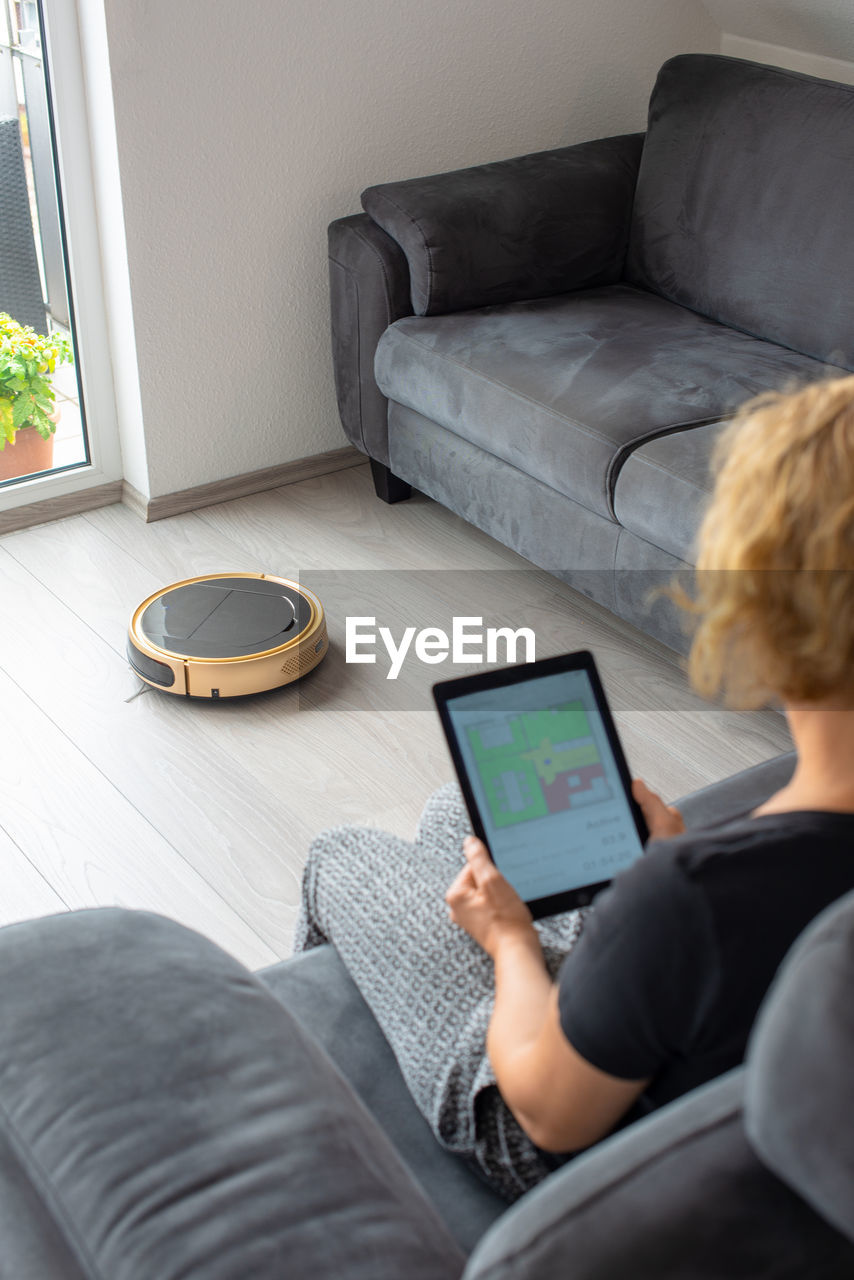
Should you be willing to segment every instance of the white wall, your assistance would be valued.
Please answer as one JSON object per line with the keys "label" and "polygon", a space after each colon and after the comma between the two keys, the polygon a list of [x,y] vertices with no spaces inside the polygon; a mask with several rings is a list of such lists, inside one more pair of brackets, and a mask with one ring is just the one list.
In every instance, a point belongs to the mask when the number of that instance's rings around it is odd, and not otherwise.
{"label": "white wall", "polygon": [[[854,84],[854,62],[826,56],[724,32],[721,41],[721,52],[726,55],[763,63],[818,77]],[[854,13],[852,13],[852,24],[854,24]]]}
{"label": "white wall", "polygon": [[850,0],[703,0],[710,16],[727,35],[751,42],[753,47],[763,46],[791,51],[802,56],[813,55],[821,59],[854,62],[854,8]]}
{"label": "white wall", "polygon": [[329,352],[325,229],[329,219],[359,210],[358,192],[370,183],[472,164],[644,126],[646,101],[659,64],[676,52],[720,50],[720,29],[698,0],[525,0],[258,0],[249,7],[218,0],[113,0],[105,7],[148,474],[132,481],[152,497],[338,447],[346,443],[337,418]]}
{"label": "white wall", "polygon": [[850,0],[703,0],[710,17],[722,28],[721,52],[728,55],[770,64],[821,77],[854,83],[854,8]]}

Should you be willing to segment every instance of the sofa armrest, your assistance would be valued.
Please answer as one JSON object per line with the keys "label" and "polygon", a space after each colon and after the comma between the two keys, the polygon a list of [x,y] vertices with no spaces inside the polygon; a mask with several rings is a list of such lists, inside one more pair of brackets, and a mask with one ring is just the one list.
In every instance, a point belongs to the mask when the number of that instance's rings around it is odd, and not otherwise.
{"label": "sofa armrest", "polygon": [[748,1143],[743,1127],[744,1068],[735,1068],[584,1152],[512,1206],[483,1238],[471,1256],[462,1280],[627,1280],[722,1280],[756,1280],[760,1277],[788,1280],[822,1276],[825,1280],[851,1275],[854,1247],[762,1165]]}
{"label": "sofa armrest", "polygon": [[465,1260],[395,1152],[327,1056],[258,980],[214,944],[172,921],[140,912],[109,909],[70,913],[0,929],[0,1275],[18,1280],[166,1280],[262,1280],[283,1275],[331,1280],[457,1280]]}
{"label": "sofa armrest", "polygon": [[362,214],[333,221],[328,230],[333,365],[339,412],[346,435],[355,446],[383,464],[388,465],[387,401],[375,383],[373,367],[376,346],[387,327],[399,318],[413,314],[410,304],[409,270],[402,250],[370,217]]}
{"label": "sofa armrest", "polygon": [[416,315],[438,314],[553,295],[576,289],[617,282],[622,274],[643,135],[631,134],[598,140],[452,172],[371,187],[362,196],[364,211],[402,247],[410,268],[412,309]]}
{"label": "sofa armrest", "polygon": [[389,1044],[333,945],[325,944],[281,962],[255,975],[265,984],[312,1039],[324,1049],[382,1129],[437,1210],[452,1236],[467,1255],[492,1223],[507,1209],[507,1204],[462,1157],[441,1147],[412,1099]]}
{"label": "sofa armrest", "polygon": [[744,816],[757,807],[789,782],[793,774],[797,758],[795,751],[790,751],[761,762],[722,780],[708,785],[674,802],[682,813],[688,828],[697,828]]}
{"label": "sofa armrest", "polygon": [[751,1033],[745,1093],[745,1125],[748,1138],[762,1162],[840,1232],[854,1243],[854,1198],[851,1193],[854,1170],[854,1132],[841,1118],[850,1117],[854,1098],[854,1011],[851,1000],[851,985],[854,974],[854,892],[850,892],[822,912],[799,939],[780,968]]}

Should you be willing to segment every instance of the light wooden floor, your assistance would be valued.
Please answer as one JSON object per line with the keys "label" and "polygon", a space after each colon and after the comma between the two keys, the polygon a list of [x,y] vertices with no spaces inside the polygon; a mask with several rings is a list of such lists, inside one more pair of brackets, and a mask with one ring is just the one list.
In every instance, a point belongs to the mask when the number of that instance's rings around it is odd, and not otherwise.
{"label": "light wooden floor", "polygon": [[[409,836],[427,793],[451,775],[444,742],[421,685],[398,689],[382,679],[384,669],[346,666],[341,649],[344,612],[361,613],[361,584],[384,591],[389,608],[422,627],[434,616],[437,597],[447,609],[477,614],[484,606],[505,623],[527,620],[546,636],[538,654],[590,646],[597,656],[633,770],[670,799],[789,747],[784,722],[772,713],[736,714],[710,709],[689,693],[677,661],[669,652],[423,497],[389,508],[374,498],[367,468],[361,466],[147,526],[121,504],[0,538],[0,924],[70,908],[116,904],[158,911],[194,926],[254,968],[288,955],[305,851],[314,832],[339,823],[374,824]],[[186,576],[240,568],[302,577],[325,599],[335,649],[304,685],[233,703],[188,702],[146,689],[129,669],[123,652],[131,609],[155,589]],[[428,680],[449,673],[438,666],[426,673]]]}

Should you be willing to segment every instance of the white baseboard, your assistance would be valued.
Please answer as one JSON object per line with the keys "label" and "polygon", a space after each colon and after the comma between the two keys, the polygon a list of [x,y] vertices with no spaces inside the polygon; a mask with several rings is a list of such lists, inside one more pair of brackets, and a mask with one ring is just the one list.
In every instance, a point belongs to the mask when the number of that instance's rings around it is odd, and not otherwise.
{"label": "white baseboard", "polygon": [[163,495],[147,498],[125,482],[123,501],[148,523],[219,503],[225,502],[357,465],[366,462],[365,455],[354,447],[348,446],[288,462],[280,465]]}

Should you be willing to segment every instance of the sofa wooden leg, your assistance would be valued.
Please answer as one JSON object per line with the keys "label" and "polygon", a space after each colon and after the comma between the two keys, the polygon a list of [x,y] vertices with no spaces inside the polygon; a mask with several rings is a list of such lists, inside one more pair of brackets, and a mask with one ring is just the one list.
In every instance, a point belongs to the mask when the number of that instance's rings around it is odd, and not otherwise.
{"label": "sofa wooden leg", "polygon": [[412,486],[391,472],[389,468],[372,457],[370,463],[376,495],[385,502],[391,504],[406,500],[411,496]]}

